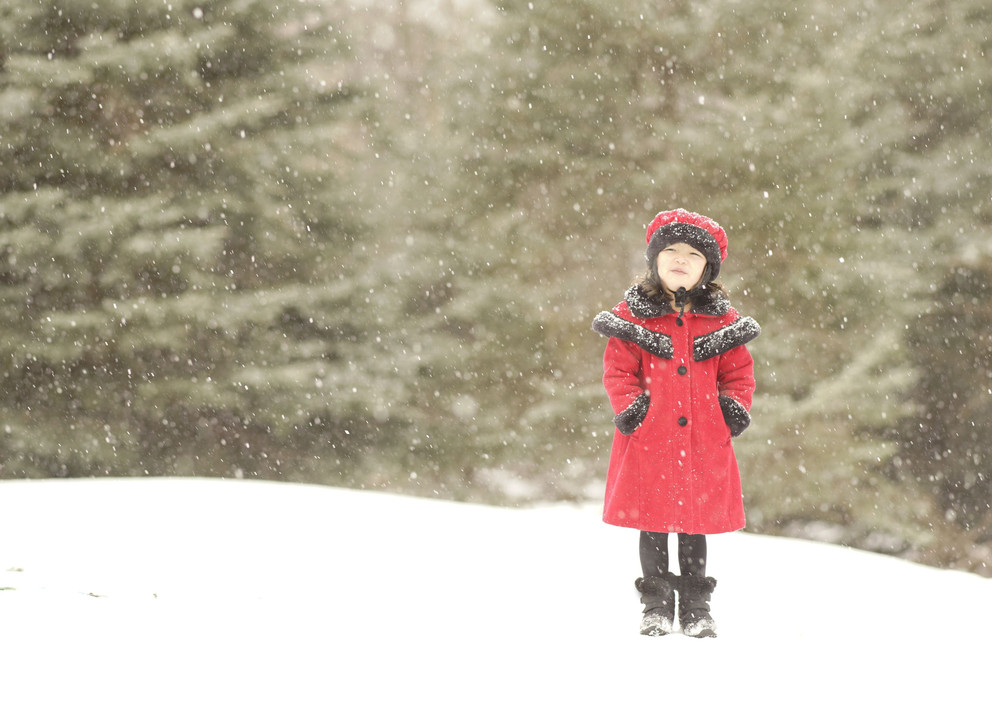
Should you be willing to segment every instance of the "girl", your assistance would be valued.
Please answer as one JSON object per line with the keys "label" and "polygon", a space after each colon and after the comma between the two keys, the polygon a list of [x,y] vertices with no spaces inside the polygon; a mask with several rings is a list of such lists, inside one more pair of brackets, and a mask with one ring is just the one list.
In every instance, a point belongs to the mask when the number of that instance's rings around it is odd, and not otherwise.
{"label": "girl", "polygon": [[[712,219],[681,209],[659,213],[647,228],[647,272],[643,280],[626,291],[624,301],[596,316],[592,328],[609,339],[604,358],[604,384],[613,408],[616,427],[608,471],[603,521],[640,530],[639,550],[643,576],[635,581],[644,605],[641,634],[662,635],[673,632],[677,593],[680,632],[695,637],[716,636],[715,625],[708,608],[716,580],[706,575],[706,535],[740,530],[745,524],[740,477],[730,438],[746,430],[754,387],[753,362],[745,344],[760,334],[758,323],[734,310],[716,279],[727,253],[727,235]],[[678,533],[679,577],[669,571],[668,533]]]}

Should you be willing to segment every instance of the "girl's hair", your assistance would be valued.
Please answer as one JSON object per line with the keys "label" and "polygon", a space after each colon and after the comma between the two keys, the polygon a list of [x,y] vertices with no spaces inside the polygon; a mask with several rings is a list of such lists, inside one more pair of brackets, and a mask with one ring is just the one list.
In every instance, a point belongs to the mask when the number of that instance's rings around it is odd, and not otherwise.
{"label": "girl's hair", "polygon": [[[711,279],[712,274],[711,267],[707,264],[700,281],[694,288],[689,290],[689,296],[697,301],[706,298],[714,298],[721,297],[729,299],[727,292],[719,282]],[[670,297],[670,293],[664,288],[656,269],[650,267],[642,277],[635,279],[636,283],[647,297],[653,299],[660,299]]]}

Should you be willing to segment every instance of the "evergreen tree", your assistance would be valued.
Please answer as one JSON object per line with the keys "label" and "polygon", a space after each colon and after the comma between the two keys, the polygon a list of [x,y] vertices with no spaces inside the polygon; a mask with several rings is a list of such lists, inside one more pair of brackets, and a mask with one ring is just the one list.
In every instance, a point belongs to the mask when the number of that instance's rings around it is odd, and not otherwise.
{"label": "evergreen tree", "polygon": [[[899,351],[899,304],[892,299],[902,288],[884,283],[888,246],[872,240],[857,218],[858,195],[851,191],[863,156],[851,119],[862,100],[855,91],[868,81],[855,59],[864,46],[851,42],[847,28],[857,19],[850,6],[720,3],[701,13],[698,29],[709,41],[712,56],[694,72],[693,85],[698,102],[691,121],[671,141],[701,169],[683,177],[684,193],[712,205],[714,217],[724,218],[732,241],[725,277],[740,308],[758,317],[764,334],[754,345],[758,386],[752,428],[737,441],[745,474],[751,527],[765,532],[796,531],[814,518],[842,528],[847,542],[865,542],[868,537],[897,537],[922,502],[885,480],[877,468],[895,449],[872,430],[886,427],[903,412],[897,398],[913,377]],[[900,506],[907,508],[879,515],[878,506]]]}
{"label": "evergreen tree", "polygon": [[918,410],[903,424],[900,433],[902,447],[892,466],[902,481],[920,483],[934,494],[942,510],[966,529],[981,528],[985,541],[992,540],[992,478],[985,430],[992,419],[992,363],[987,352],[975,352],[975,347],[988,349],[992,336],[992,304],[989,299],[992,288],[992,258],[987,257],[975,265],[959,267],[937,290],[941,300],[916,321],[909,332],[908,348],[919,373],[919,381],[908,396]]}
{"label": "evergreen tree", "polygon": [[[889,248],[890,277],[901,291],[893,304],[899,327],[905,327],[906,357],[915,371],[916,382],[897,397],[914,411],[889,434],[898,450],[884,466],[905,488],[921,488],[935,498],[938,510],[935,523],[953,522],[967,534],[943,551],[942,561],[977,567],[982,561],[973,546],[990,541],[990,468],[979,430],[988,412],[987,311],[990,248],[987,241],[992,214],[992,177],[987,170],[992,78],[988,61],[992,15],[986,3],[970,1],[947,6],[914,1],[898,14],[878,14],[864,30],[867,37],[884,40],[865,43],[860,62],[872,71],[874,82],[863,81],[864,110],[856,117],[868,151],[862,167],[859,214]],[[925,544],[931,553],[942,554],[931,537]]]}
{"label": "evergreen tree", "polygon": [[361,131],[360,117],[351,106],[352,87],[341,81],[342,40],[320,4],[222,0],[155,2],[13,0],[0,11],[2,122],[0,220],[5,414],[2,457],[5,476],[186,473],[306,476],[306,458],[321,452],[332,467],[351,424],[342,401],[359,381],[348,357],[337,358],[338,338],[350,330],[340,322],[353,269],[358,227],[342,172],[357,162],[344,139]]}
{"label": "evergreen tree", "polygon": [[[602,342],[588,325],[643,269],[643,227],[659,209],[685,205],[724,223],[732,244],[722,278],[738,308],[762,322],[763,336],[753,345],[759,382],[752,428],[737,441],[753,530],[796,533],[823,522],[844,542],[954,562],[950,548],[987,540],[982,507],[988,473],[975,429],[982,423],[982,313],[992,181],[988,172],[990,11],[976,0],[951,5],[914,0],[896,12],[865,2],[559,2],[444,3],[444,13],[422,14],[415,2],[375,0],[360,4],[174,1],[170,3],[15,1],[0,9],[0,287],[4,324],[4,476],[197,472],[319,480],[475,500],[507,500],[518,491],[493,479],[505,472],[526,480],[525,496],[576,497],[603,478],[612,428],[600,382]],[[940,389],[967,400],[958,416]],[[958,379],[935,387],[951,365]]]}
{"label": "evergreen tree", "polygon": [[[410,264],[411,272],[419,273],[435,303],[424,327],[435,340],[458,330],[465,334],[465,349],[446,372],[449,391],[473,398],[479,411],[468,424],[475,451],[469,467],[510,469],[527,478],[535,494],[581,495],[604,454],[602,389],[586,382],[602,348],[588,328],[593,315],[606,303],[613,304],[632,278],[644,226],[657,207],[655,195],[672,196],[675,181],[657,173],[652,148],[665,155],[663,139],[681,115],[674,66],[677,48],[691,41],[688,3],[671,9],[649,3],[636,4],[642,15],[598,0],[562,4],[501,2],[497,17],[486,20],[484,41],[458,46],[457,61],[431,75],[432,97],[444,106],[435,122],[418,126],[421,162],[410,162],[418,199],[414,235],[436,239],[445,252]],[[449,273],[440,283],[438,265]]]}

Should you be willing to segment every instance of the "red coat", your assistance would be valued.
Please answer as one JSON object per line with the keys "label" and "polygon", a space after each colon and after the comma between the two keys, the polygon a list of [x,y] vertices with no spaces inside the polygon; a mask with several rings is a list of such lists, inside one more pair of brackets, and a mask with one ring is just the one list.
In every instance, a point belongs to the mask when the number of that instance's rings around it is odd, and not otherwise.
{"label": "red coat", "polygon": [[754,386],[753,359],[744,345],[761,333],[758,324],[751,317],[743,317],[721,296],[696,305],[679,320],[669,305],[655,302],[634,285],[612,311],[598,313],[592,325],[596,331],[610,338],[605,352],[603,381],[615,414],[616,429],[609,464],[604,511],[604,522],[648,531],[708,534],[740,530],[745,523],[740,477],[731,439],[747,428]]}

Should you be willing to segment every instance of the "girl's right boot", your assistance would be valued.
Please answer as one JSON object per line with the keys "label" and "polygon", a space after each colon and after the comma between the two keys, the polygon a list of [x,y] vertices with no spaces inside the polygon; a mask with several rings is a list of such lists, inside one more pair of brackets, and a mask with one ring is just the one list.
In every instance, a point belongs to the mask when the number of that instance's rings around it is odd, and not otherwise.
{"label": "girl's right boot", "polygon": [[639,631],[644,635],[657,636],[673,633],[675,612],[675,593],[678,577],[669,572],[660,577],[652,576],[638,578],[635,582],[635,587],[641,594],[641,600],[644,605],[644,612]]}

